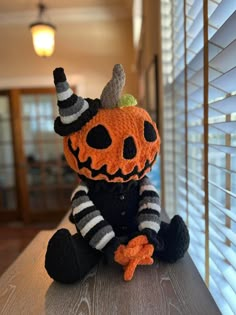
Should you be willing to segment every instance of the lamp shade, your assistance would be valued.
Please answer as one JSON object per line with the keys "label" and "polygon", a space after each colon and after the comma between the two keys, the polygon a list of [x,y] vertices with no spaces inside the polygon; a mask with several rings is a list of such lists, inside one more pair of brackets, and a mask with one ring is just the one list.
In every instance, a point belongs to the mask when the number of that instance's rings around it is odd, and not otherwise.
{"label": "lamp shade", "polygon": [[30,25],[30,29],[32,34],[33,42],[34,49],[37,55],[43,57],[48,57],[52,55],[54,51],[55,37],[55,27],[51,24],[49,23],[37,22]]}

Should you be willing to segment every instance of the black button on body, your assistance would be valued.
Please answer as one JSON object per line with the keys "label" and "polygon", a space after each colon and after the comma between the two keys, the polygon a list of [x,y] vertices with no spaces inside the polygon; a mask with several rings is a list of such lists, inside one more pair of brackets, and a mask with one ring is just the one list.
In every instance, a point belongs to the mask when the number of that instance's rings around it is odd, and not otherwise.
{"label": "black button on body", "polygon": [[127,230],[127,226],[121,226],[121,228],[123,231]]}
{"label": "black button on body", "polygon": [[119,200],[124,200],[125,198],[125,197],[122,193],[119,198],[121,199]]}
{"label": "black button on body", "polygon": [[121,214],[121,216],[124,216],[126,213],[126,211],[122,211]]}

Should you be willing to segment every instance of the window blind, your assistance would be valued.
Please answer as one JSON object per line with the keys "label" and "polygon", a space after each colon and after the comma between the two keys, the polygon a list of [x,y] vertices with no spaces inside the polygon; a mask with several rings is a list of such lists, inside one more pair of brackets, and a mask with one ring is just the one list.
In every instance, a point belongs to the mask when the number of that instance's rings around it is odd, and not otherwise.
{"label": "window blind", "polygon": [[236,61],[235,57],[236,45],[236,1],[228,0],[162,0],[162,48],[164,93],[163,116],[164,124],[163,137],[164,175],[165,207],[171,217],[175,212],[181,214],[187,223],[190,231],[191,240],[189,252],[199,271],[208,286],[220,309],[223,314],[236,314],[236,175]]}

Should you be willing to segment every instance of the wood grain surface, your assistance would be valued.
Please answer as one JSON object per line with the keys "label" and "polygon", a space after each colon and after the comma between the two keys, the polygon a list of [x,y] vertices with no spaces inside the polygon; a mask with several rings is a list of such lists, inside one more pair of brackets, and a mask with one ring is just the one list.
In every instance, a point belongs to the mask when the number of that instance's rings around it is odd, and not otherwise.
{"label": "wood grain surface", "polygon": [[[162,315],[169,314],[178,315],[182,314],[191,315],[197,314],[202,315],[216,315],[220,313],[217,307],[188,254],[178,263],[171,265],[162,263],[151,266],[139,266],[132,282],[123,282],[123,270],[117,265],[108,266],[101,263],[91,271],[82,282],[71,285],[64,285],[54,282],[47,274],[44,267],[44,257],[48,241],[55,230],[40,232],[27,248],[0,278],[0,314],[15,315],[39,315],[43,314],[58,315],[62,314],[97,315],[149,315],[158,314]],[[67,219],[63,219],[60,226],[70,227],[73,232],[73,226],[69,224]]]}

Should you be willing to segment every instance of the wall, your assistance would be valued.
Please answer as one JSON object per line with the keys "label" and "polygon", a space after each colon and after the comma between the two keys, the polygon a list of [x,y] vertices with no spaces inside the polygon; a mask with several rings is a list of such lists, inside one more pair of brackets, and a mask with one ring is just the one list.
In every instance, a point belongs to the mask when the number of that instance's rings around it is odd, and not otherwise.
{"label": "wall", "polygon": [[160,1],[152,0],[148,0],[150,1],[143,1],[143,21],[142,40],[141,47],[143,51],[143,65],[145,69],[150,63],[152,59],[154,54],[155,54],[159,55],[161,51],[161,47],[160,26],[160,12],[159,14],[160,8]]}
{"label": "wall", "polygon": [[[139,46],[139,48],[136,59],[137,59],[139,74],[144,79],[145,73],[148,67],[153,59],[154,55],[157,55],[159,60],[161,60],[161,44],[160,21],[160,1],[153,0],[143,1],[143,17],[141,35]],[[161,65],[159,61],[159,82],[161,87]]]}
{"label": "wall", "polygon": [[[163,129],[162,119],[163,115],[162,88],[162,76],[161,53],[161,14],[160,1],[154,0],[143,0],[143,18],[141,36],[139,46],[139,50],[136,57],[138,66],[140,91],[139,96],[140,99],[145,99],[145,76],[147,69],[152,61],[155,55],[157,55],[158,63],[158,95],[159,117],[159,132],[162,139]],[[161,159],[161,177],[162,187],[161,191],[162,205],[166,204],[165,203],[164,196],[164,189],[163,164],[162,162],[164,158],[162,147],[162,144],[160,153]],[[143,106],[146,107],[146,105],[144,101]]]}
{"label": "wall", "polygon": [[132,24],[131,17],[127,18],[90,21],[73,22],[57,24],[56,45],[56,49],[53,56],[45,59],[36,56],[33,50],[31,36],[28,26],[22,23],[18,25],[12,24],[0,24],[0,40],[2,48],[0,51],[0,89],[6,88],[14,86],[21,87],[44,85],[51,86],[53,82],[52,77],[52,72],[54,68],[60,66],[64,67],[70,83],[73,76],[81,82],[76,82],[73,79],[73,84],[78,83],[84,96],[88,96],[92,98],[99,97],[104,86],[111,76],[113,65],[116,63],[122,63],[125,68],[127,78],[125,91],[135,95],[137,94],[137,75],[134,69],[134,53],[132,41]]}

